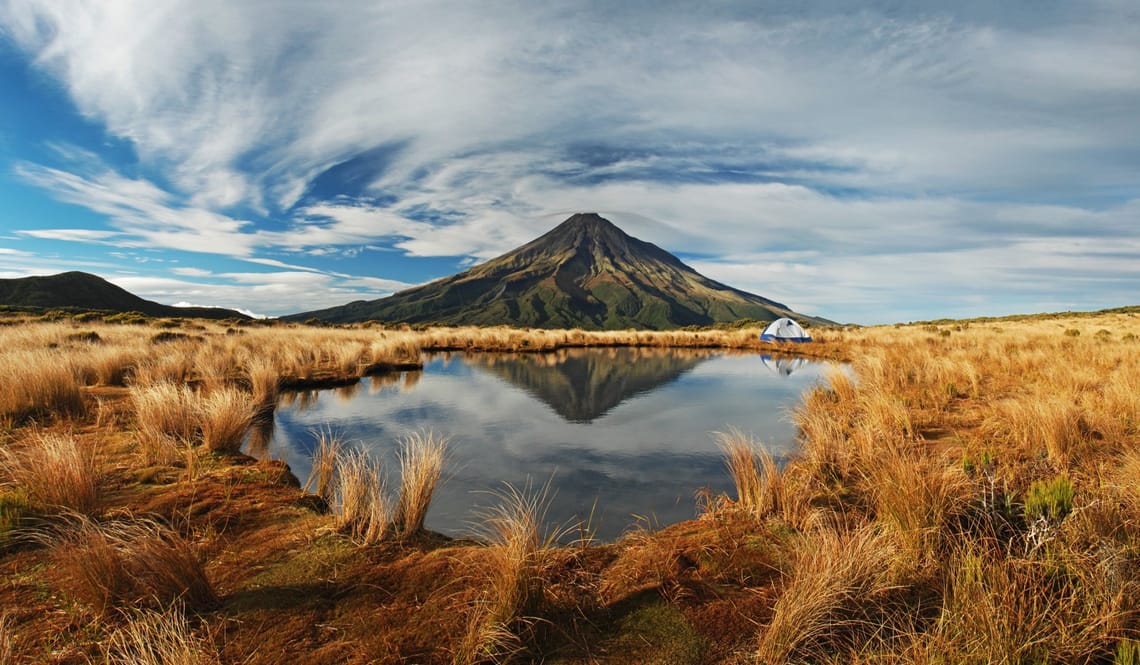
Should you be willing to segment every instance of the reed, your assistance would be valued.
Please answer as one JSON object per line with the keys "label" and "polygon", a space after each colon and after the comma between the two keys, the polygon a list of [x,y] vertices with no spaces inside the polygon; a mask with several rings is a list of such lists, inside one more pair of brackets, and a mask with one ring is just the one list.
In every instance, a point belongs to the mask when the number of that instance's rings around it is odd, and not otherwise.
{"label": "reed", "polygon": [[98,488],[98,471],[93,447],[79,443],[74,437],[52,433],[44,433],[30,436],[21,450],[0,449],[0,471],[22,489],[32,507],[45,513],[72,512],[86,514],[98,513],[101,504]]}
{"label": "reed", "polygon": [[421,531],[435,490],[441,475],[447,447],[446,438],[435,434],[429,430],[407,434],[402,440],[398,458],[401,471],[400,489],[395,516],[395,522],[401,538],[408,539]]}
{"label": "reed", "polygon": [[105,662],[111,665],[217,665],[221,662],[215,650],[204,640],[195,635],[190,622],[183,612],[173,609],[158,611],[144,609],[129,614],[125,623],[111,635],[105,650]]}

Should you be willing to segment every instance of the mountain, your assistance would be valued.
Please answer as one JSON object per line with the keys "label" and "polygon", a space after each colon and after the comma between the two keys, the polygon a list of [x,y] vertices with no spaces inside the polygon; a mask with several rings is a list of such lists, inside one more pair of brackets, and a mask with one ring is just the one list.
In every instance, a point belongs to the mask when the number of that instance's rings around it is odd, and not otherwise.
{"label": "mountain", "polygon": [[711,353],[699,351],[683,352],[668,350],[621,347],[606,349],[562,349],[551,354],[518,354],[506,355],[482,353],[464,356],[463,361],[469,365],[510,382],[545,403],[565,420],[572,422],[587,423],[599,418],[627,399],[670,383],[701,363],[714,357]]}
{"label": "mountain", "polygon": [[13,279],[0,279],[0,305],[23,308],[80,310],[84,311],[137,312],[154,317],[176,317],[218,319],[249,319],[249,316],[233,310],[209,307],[180,307],[170,306],[143,299],[95,275],[77,271],[48,276],[37,276]]}
{"label": "mountain", "polygon": [[733,288],[704,277],[671,254],[650,243],[629,236],[607,220],[593,213],[575,214],[548,233],[512,251],[463,272],[377,300],[352,302],[345,305],[283,317],[296,322],[312,318],[339,323],[372,320],[414,323],[432,322],[456,325],[510,325],[522,327],[605,329],[667,329],[690,325],[706,325],[748,319],[767,321],[787,315],[811,324],[825,321],[795,314],[783,304]]}

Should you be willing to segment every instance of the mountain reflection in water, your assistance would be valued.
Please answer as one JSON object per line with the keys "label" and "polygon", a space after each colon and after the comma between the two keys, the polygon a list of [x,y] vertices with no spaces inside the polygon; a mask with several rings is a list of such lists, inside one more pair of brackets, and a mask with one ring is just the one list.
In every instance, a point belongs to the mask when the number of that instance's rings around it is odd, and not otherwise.
{"label": "mountain reflection in water", "polygon": [[820,379],[823,365],[807,362],[792,373],[770,371],[759,355],[707,350],[596,348],[567,350],[546,354],[441,354],[428,358],[423,371],[371,378],[345,388],[283,394],[272,424],[250,435],[250,451],[285,459],[303,483],[309,472],[315,441],[313,430],[331,428],[378,458],[393,476],[398,471],[395,444],[406,433],[428,427],[450,439],[447,468],[428,515],[426,527],[452,535],[466,534],[480,511],[496,502],[490,492],[502,489],[504,484],[539,486],[549,481],[554,498],[547,514],[550,524],[564,525],[589,516],[597,500],[593,523],[601,540],[617,538],[640,515],[664,525],[695,516],[694,494],[703,488],[728,493],[732,486],[711,433],[733,426],[753,433],[779,457],[789,453],[796,433],[787,413],[798,403],[802,391]]}
{"label": "mountain reflection in water", "polygon": [[711,351],[701,350],[680,354],[668,349],[618,347],[598,349],[574,348],[539,354],[479,354],[465,357],[463,361],[478,369],[500,377],[521,388],[545,403],[566,420],[571,422],[588,423],[605,414],[625,400],[641,393],[648,392],[672,381],[714,355]]}

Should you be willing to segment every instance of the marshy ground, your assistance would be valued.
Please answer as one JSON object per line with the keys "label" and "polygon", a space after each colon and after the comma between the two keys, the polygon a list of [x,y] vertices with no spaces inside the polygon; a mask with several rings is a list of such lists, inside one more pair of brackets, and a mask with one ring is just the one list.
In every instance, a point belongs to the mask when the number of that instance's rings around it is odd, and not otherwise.
{"label": "marshy ground", "polygon": [[1140,317],[1122,312],[814,331],[817,341],[794,349],[852,365],[854,377],[836,369],[793,414],[801,432],[799,453],[781,469],[748,432],[728,432],[720,439],[736,494],[704,497],[701,517],[662,529],[638,529],[610,545],[592,542],[585,524],[576,543],[556,546],[541,526],[542,497],[533,491],[505,489],[499,508],[484,516],[479,539],[455,541],[421,529],[423,517],[447,457],[439,439],[425,433],[402,442],[402,468],[385,472],[326,436],[306,492],[280,462],[255,460],[238,452],[249,427],[271,412],[283,387],[328,386],[415,365],[428,350],[537,350],[594,345],[760,348],[757,329],[655,333],[443,328],[418,331],[220,324],[172,320],[102,321],[83,316],[47,321],[14,314],[0,332],[0,663],[464,663],[500,661],[566,663],[1140,663],[1140,357]]}

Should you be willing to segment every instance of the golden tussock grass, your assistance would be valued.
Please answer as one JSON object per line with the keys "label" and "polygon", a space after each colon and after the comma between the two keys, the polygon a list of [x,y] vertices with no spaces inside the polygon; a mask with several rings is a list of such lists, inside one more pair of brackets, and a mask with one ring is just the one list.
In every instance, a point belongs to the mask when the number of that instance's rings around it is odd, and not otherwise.
{"label": "golden tussock grass", "polygon": [[952,558],[944,603],[936,625],[917,639],[917,653],[946,662],[1020,663],[1025,662],[1095,662],[1107,656],[1108,647],[1122,635],[1128,619],[1124,594],[1135,592],[1134,585],[1124,585],[1118,572],[1087,555],[1057,551],[1057,555],[1046,561],[1011,558],[968,544]]}
{"label": "golden tussock grass", "polygon": [[398,456],[401,473],[400,489],[395,516],[395,522],[401,538],[408,539],[421,531],[435,490],[441,475],[446,453],[447,443],[446,438],[429,431],[409,433],[401,441]]}
{"label": "golden tussock grass", "polygon": [[139,453],[145,465],[170,463],[179,459],[200,437],[200,419],[201,407],[198,395],[186,385],[163,381],[141,386],[132,386],[130,390],[131,399],[133,403],[138,431]]}
{"label": "golden tussock grass", "polygon": [[0,472],[22,489],[33,509],[47,513],[72,512],[95,515],[100,509],[100,498],[98,488],[98,471],[94,451],[90,444],[81,443],[71,436],[54,433],[40,433],[27,438],[23,447],[18,449],[0,449]]}
{"label": "golden tussock grass", "polygon": [[216,651],[208,641],[195,635],[191,624],[183,612],[173,608],[162,611],[142,610],[127,614],[125,623],[111,635],[105,650],[105,662],[111,665],[217,665],[221,662]]}
{"label": "golden tussock grass", "polygon": [[221,387],[199,400],[199,417],[203,444],[208,450],[233,454],[239,451],[252,422],[254,414],[254,408],[248,393],[232,387]]}
{"label": "golden tussock grass", "polygon": [[758,519],[776,517],[800,529],[807,525],[811,512],[805,493],[791,483],[778,466],[775,460],[765,447],[751,436],[735,429],[724,432],[714,433],[736,490],[738,507]]}
{"label": "golden tussock grass", "polygon": [[891,588],[891,565],[896,553],[892,541],[869,528],[841,534],[828,529],[805,535],[793,554],[793,568],[773,608],[774,614],[770,623],[762,629],[755,657],[757,663],[773,664],[813,660],[846,646],[858,650],[860,639],[879,630],[880,617],[868,614]]}
{"label": "golden tussock grass", "polygon": [[100,523],[81,516],[73,516],[67,525],[52,536],[43,537],[52,545],[53,574],[66,594],[100,614],[114,610],[153,605],[165,608],[177,603],[195,611],[216,605],[217,597],[207,577],[195,548],[177,533],[155,521],[144,519]]}
{"label": "golden tussock grass", "polygon": [[393,527],[393,510],[386,494],[383,471],[379,463],[363,451],[352,451],[338,456],[335,477],[334,505],[338,529],[348,534],[357,542],[363,545],[378,544],[386,539]]}
{"label": "golden tussock grass", "polygon": [[18,663],[21,656],[13,621],[7,611],[0,611],[0,663]]}
{"label": "golden tussock grass", "polygon": [[954,537],[954,520],[964,516],[974,496],[966,475],[959,467],[946,465],[943,461],[925,458],[910,450],[887,448],[881,452],[875,463],[866,465],[864,473],[865,492],[872,497],[876,520],[897,533],[902,555],[912,564],[937,563]]}
{"label": "golden tussock grass", "polygon": [[334,491],[338,461],[344,452],[345,444],[343,437],[329,428],[322,430],[318,430],[314,432],[318,444],[313,454],[311,470],[303,491],[313,493],[328,502],[332,501]]}
{"label": "golden tussock grass", "polygon": [[0,392],[0,416],[16,420],[44,417],[77,417],[83,415],[85,409],[78,375],[72,359],[66,352],[55,350],[28,350],[24,351],[7,351],[0,356],[0,373],[4,378],[3,388]]}
{"label": "golden tussock grass", "polygon": [[497,495],[499,502],[482,515],[479,530],[487,542],[480,574],[484,589],[472,607],[467,630],[457,652],[455,663],[468,663],[507,659],[524,648],[526,634],[534,620],[542,594],[544,579],[543,570],[546,558],[558,537],[558,533],[545,533],[543,527],[550,498],[547,485],[541,491],[532,493],[507,484]]}

